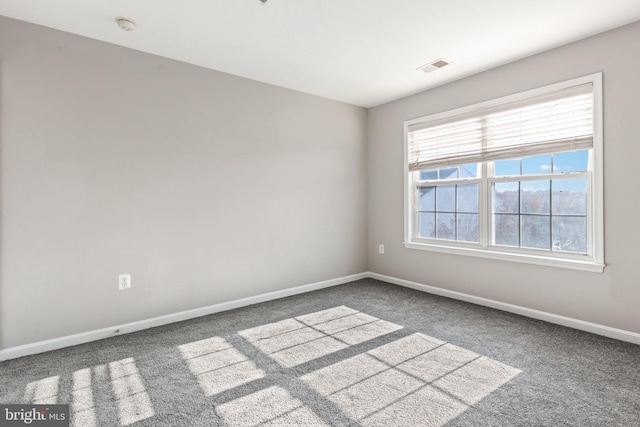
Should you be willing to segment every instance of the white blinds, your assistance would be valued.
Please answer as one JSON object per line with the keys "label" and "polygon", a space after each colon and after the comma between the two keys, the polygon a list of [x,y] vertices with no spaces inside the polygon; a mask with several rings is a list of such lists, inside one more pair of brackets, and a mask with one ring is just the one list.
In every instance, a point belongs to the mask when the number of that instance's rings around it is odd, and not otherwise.
{"label": "white blinds", "polygon": [[418,122],[408,126],[409,170],[416,170],[436,168],[449,165],[469,163],[585,149],[593,147],[593,85],[589,83],[534,97],[501,104],[435,121]]}

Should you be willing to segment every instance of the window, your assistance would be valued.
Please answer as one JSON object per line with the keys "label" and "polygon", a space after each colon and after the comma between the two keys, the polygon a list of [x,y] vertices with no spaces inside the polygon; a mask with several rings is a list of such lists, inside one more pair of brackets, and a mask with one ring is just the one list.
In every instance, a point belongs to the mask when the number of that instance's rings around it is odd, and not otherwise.
{"label": "window", "polygon": [[405,247],[439,251],[600,272],[604,269],[602,186],[602,77],[600,73],[463,108],[405,122]]}

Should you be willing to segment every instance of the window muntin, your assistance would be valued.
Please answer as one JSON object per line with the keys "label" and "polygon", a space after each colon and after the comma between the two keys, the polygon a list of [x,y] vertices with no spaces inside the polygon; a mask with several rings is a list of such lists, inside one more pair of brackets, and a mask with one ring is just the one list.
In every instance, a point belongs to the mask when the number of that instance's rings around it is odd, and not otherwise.
{"label": "window muntin", "polygon": [[[597,74],[498,100],[449,112],[405,122],[407,150],[407,186],[406,247],[490,257],[597,271],[603,271],[602,231],[601,75]],[[437,158],[425,135],[446,134],[444,154],[445,158]],[[542,110],[547,116],[539,120],[532,115],[519,114],[529,109],[529,104],[541,104],[540,99],[546,103]],[[463,140],[459,146],[466,147],[480,139],[482,146],[474,153],[459,151],[453,139]],[[453,132],[444,132],[451,123],[465,124]],[[561,106],[560,116],[548,113],[549,108]],[[501,123],[500,133],[491,128],[491,122]],[[516,105],[519,113],[514,115],[509,105]],[[412,144],[411,137],[418,135],[417,144]],[[502,127],[510,119],[513,125]],[[424,155],[423,150],[430,151],[429,157]],[[564,102],[567,94],[572,100]],[[518,134],[524,128],[525,136]],[[456,149],[462,156],[456,158]],[[430,129],[429,122],[437,125]]]}
{"label": "window muntin", "polygon": [[[588,195],[588,189],[591,177],[588,167],[589,150],[557,154],[499,161],[493,163],[494,177],[490,178],[492,210],[491,231],[492,245],[543,250],[555,252],[567,252],[588,255]],[[513,179],[519,176],[529,179]]]}
{"label": "window muntin", "polygon": [[462,242],[478,242],[479,200],[479,177],[477,164],[466,164],[457,166],[417,171],[419,182],[416,187],[418,200],[417,219],[417,236],[421,238],[448,240]]}

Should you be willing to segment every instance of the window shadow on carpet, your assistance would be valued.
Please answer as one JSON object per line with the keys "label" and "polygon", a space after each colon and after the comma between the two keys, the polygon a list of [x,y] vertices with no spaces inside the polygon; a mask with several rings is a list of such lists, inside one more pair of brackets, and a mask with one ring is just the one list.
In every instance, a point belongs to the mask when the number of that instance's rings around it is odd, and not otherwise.
{"label": "window shadow on carpet", "polygon": [[378,339],[401,330],[401,326],[344,306],[329,309],[239,331],[234,344],[221,337],[214,337],[178,346],[192,373],[197,379],[204,394],[217,399],[216,411],[227,425],[311,424],[316,425],[354,424],[367,425],[444,425],[518,375],[520,370],[421,333],[397,334],[392,341]]}
{"label": "window shadow on carpet", "polygon": [[405,425],[442,426],[461,415],[520,374],[520,370],[495,360],[427,335],[409,330],[399,325],[343,305],[241,330],[222,336],[212,336],[178,345],[170,342],[150,347],[147,352],[128,353],[120,347],[121,354],[136,356],[110,359],[64,372],[51,369],[48,376],[24,383],[22,403],[43,404],[70,403],[71,425],[86,427],[110,426],[211,425],[240,426],[293,425],[360,425],[364,426]]}

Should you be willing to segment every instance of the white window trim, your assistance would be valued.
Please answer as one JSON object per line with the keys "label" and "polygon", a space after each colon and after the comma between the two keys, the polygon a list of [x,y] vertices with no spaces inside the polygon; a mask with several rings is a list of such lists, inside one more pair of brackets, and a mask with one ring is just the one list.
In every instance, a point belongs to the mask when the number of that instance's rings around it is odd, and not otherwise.
{"label": "white window trim", "polygon": [[[602,73],[596,73],[590,75],[495,99],[456,109],[422,117],[404,122],[404,248],[414,249],[508,261],[562,268],[598,273],[602,273],[605,267],[604,256],[604,217],[603,174],[603,116]],[[414,237],[413,194],[413,184],[409,170],[408,132],[409,126],[422,122],[438,120],[487,109],[503,103],[529,98],[585,83],[593,83],[594,120],[593,125],[593,154],[590,158],[590,166],[593,172],[591,183],[592,188],[588,219],[589,223],[588,231],[591,245],[588,249],[589,255],[552,252],[543,252],[521,248],[483,247],[477,244],[451,241],[426,241]],[[490,215],[487,215],[489,198],[487,186],[486,170],[483,170],[484,182],[481,186],[479,204],[480,217],[485,223],[479,222],[479,233],[481,240],[489,231]]]}

